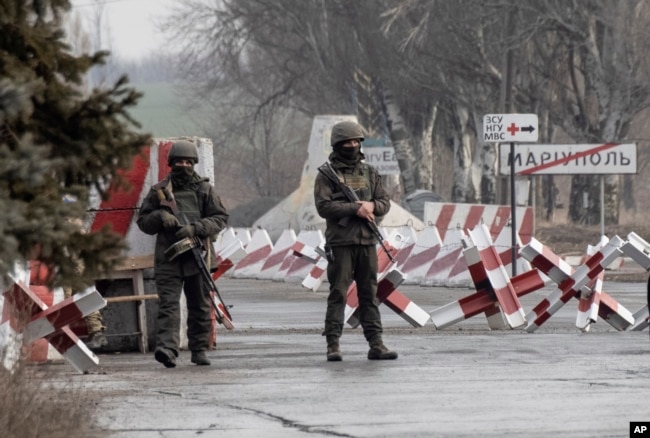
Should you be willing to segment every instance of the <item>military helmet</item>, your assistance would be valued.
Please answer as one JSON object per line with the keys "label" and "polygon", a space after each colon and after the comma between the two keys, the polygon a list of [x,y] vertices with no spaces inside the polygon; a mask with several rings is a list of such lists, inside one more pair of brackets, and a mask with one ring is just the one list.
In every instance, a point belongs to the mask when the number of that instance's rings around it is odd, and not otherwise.
{"label": "military helmet", "polygon": [[180,140],[173,143],[168,155],[168,164],[171,168],[175,159],[191,159],[196,165],[199,161],[198,150],[195,144],[191,142],[183,140]]}
{"label": "military helmet", "polygon": [[354,122],[348,121],[344,121],[336,124],[332,127],[331,136],[331,146],[333,147],[338,143],[343,142],[354,139],[358,139],[362,142],[365,138],[365,131],[362,126]]}

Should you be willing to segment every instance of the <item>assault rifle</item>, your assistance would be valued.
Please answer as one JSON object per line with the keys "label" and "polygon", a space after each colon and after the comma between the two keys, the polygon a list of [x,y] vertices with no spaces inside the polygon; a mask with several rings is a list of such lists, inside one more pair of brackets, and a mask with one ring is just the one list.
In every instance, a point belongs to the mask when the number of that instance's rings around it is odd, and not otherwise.
{"label": "assault rifle", "polygon": [[[210,301],[216,313],[216,320],[228,329],[234,329],[232,318],[227,308],[210,273],[209,269],[201,253],[202,243],[198,237],[193,237],[188,239],[184,239],[171,246],[165,253],[171,260],[181,253],[190,250],[192,253],[201,273],[203,279],[209,288],[215,295],[219,302],[217,304],[211,296]],[[157,190],[158,197],[161,205],[170,209],[181,225],[190,225],[188,218],[183,212],[179,210],[172,192],[167,187]],[[175,245],[183,247],[178,251]]]}
{"label": "assault rifle", "polygon": [[[318,168],[318,171],[330,180],[337,187],[338,187],[349,202],[355,202],[360,201],[355,191],[345,184],[344,179],[337,174],[328,161]],[[366,220],[364,222],[379,241],[379,243],[389,258],[392,263],[396,263],[391,253],[385,245],[383,236],[377,226],[374,220]],[[339,223],[345,226],[350,217],[344,217]]]}

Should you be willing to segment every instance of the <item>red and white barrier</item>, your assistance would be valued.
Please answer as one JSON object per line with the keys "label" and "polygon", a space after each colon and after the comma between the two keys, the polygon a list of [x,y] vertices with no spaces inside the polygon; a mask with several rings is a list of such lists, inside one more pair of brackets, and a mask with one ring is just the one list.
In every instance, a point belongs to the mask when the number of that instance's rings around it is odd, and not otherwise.
{"label": "red and white barrier", "polygon": [[234,229],[229,227],[221,231],[218,236],[213,246],[215,251],[217,254],[221,252],[237,241],[243,249],[243,246],[235,234]]}
{"label": "red and white barrier", "polygon": [[[396,289],[403,280],[403,274],[394,266],[383,247],[379,246],[378,251],[378,284],[377,297],[379,301],[385,304],[413,326],[422,328],[428,321],[430,315]],[[352,327],[358,326],[359,322],[357,314],[358,310],[358,300],[356,283],[353,283],[348,290],[344,320]],[[394,232],[384,243],[386,248],[395,260],[398,256],[400,251],[410,243],[408,239]]]}
{"label": "red and white barrier", "polygon": [[430,318],[429,314],[422,308],[400,292],[397,288],[400,284],[389,273],[378,285],[377,295],[380,302],[387,306],[414,327],[423,327],[429,322]]}
{"label": "red and white barrier", "polygon": [[573,267],[547,247],[537,240],[533,238],[527,245],[520,250],[520,254],[534,266],[556,283],[562,282],[566,277],[571,275],[574,271]]}
{"label": "red and white barrier", "polygon": [[[490,329],[503,329],[508,327],[500,311],[495,290],[488,275],[488,267],[482,258],[478,247],[470,241],[465,241],[466,248],[463,252],[467,263],[469,272],[477,292],[459,300],[437,308],[430,312],[431,320],[436,328],[442,329],[463,321],[481,313],[485,313]],[[549,283],[550,279],[537,270],[529,270],[510,279],[510,283],[518,298],[541,288]]]}
{"label": "red and white barrier", "polygon": [[495,248],[493,247],[491,238],[487,226],[483,225],[479,225],[470,231],[470,236],[478,250],[478,254],[483,263],[482,264],[485,268],[485,272],[508,325],[512,328],[523,326],[526,322],[525,318],[525,314],[503,264]]}
{"label": "red and white barrier", "polygon": [[[465,260],[462,256],[462,229],[447,230],[445,244],[441,243],[438,229],[430,226],[419,233],[411,227],[401,227],[397,230],[392,230],[392,234],[410,242],[397,254],[396,265],[404,275],[406,284],[420,284],[424,286],[468,286],[471,281]],[[261,248],[252,251],[247,246],[247,252],[255,252],[254,261],[256,266],[249,266],[251,254],[239,259],[234,263],[243,263],[228,275],[238,278],[253,278],[295,282],[306,280],[309,284],[308,288],[313,289],[322,280],[318,277],[325,266],[323,261],[319,269],[309,264],[318,262],[319,256],[304,254],[298,258],[296,252],[301,252],[300,244],[314,249],[313,245],[300,241],[293,230],[285,230],[275,245],[266,238],[261,244]],[[508,224],[501,227],[494,246],[501,248],[500,255],[507,269],[511,269],[510,265],[511,251],[509,250],[511,235]],[[235,229],[227,228],[219,236],[215,245],[216,251],[235,241],[241,241],[239,237],[246,235],[240,228],[236,236]],[[518,271],[530,270],[530,265],[524,258],[518,257]],[[303,230],[300,234],[321,232]],[[387,234],[382,227],[382,234]]]}
{"label": "red and white barrier", "polygon": [[[432,262],[422,280],[421,285],[426,286],[444,286],[449,285],[449,277],[458,275],[462,270],[463,265],[467,274],[467,266],[462,255],[462,240],[464,236],[463,229],[454,229],[445,231],[442,245],[436,257]],[[438,229],[439,233],[442,230]]]}
{"label": "red and white barrier", "polygon": [[633,314],[634,321],[633,325],[629,327],[629,331],[642,331],[650,326],[650,313],[647,304],[643,306]]}
{"label": "red and white barrier", "polygon": [[[142,148],[141,153],[134,157],[131,168],[122,173],[122,177],[129,183],[128,188],[120,187],[109,187],[109,198],[103,200],[94,193],[91,197],[91,209],[87,215],[86,228],[92,232],[100,229],[104,226],[110,226],[113,231],[126,239],[129,249],[127,256],[137,256],[150,255],[154,253],[154,238],[141,232],[135,223],[137,215],[137,208],[142,202],[152,186],[164,178],[170,170],[167,164],[167,159],[169,151],[175,138],[164,139],[155,139],[153,144]],[[196,172],[214,182],[213,149],[212,143],[209,139],[194,137],[182,137],[183,139],[191,141],[197,145],[199,161],[195,167]]]}
{"label": "red and white barrier", "polygon": [[[474,282],[477,292],[456,302],[438,308],[431,312],[431,320],[437,328],[441,329],[483,312],[489,317],[490,313],[496,316],[495,305],[495,294],[489,280],[485,266],[479,256],[477,249],[469,246],[465,251],[470,273]],[[597,314],[619,330],[624,330],[635,318],[612,298],[602,290],[602,284],[594,280],[592,288],[584,288],[589,294],[582,295],[589,300],[590,309],[578,317],[577,325],[583,329],[589,328],[585,320],[595,321],[591,307],[598,304]],[[573,268],[534,239],[521,252],[526,254],[531,261],[535,260],[533,264],[539,266],[557,282],[561,282],[574,273]],[[518,297],[539,289],[553,280],[535,269],[523,273],[511,279],[511,283]],[[592,296],[593,292],[599,295],[596,297]],[[602,274],[602,268],[598,275]]]}
{"label": "red and white barrier", "polygon": [[24,342],[30,342],[48,335],[104,307],[107,303],[96,290],[93,286],[84,291],[73,296],[61,302],[36,313],[32,316],[31,320],[23,329]]}
{"label": "red and white barrier", "polygon": [[292,247],[293,254],[306,260],[313,264],[313,265],[308,274],[302,282],[302,286],[315,292],[319,288],[326,276],[328,262],[323,248],[319,246],[315,248],[307,245],[305,243],[296,241]]}
{"label": "red and white barrier", "polygon": [[[427,246],[429,253],[435,253],[435,258],[429,265],[427,272],[423,275],[420,283],[424,286],[464,286],[470,284],[471,279],[468,274],[467,265],[463,256],[461,243],[463,233],[481,223],[489,227],[490,238],[498,240],[499,245],[506,240],[510,242],[512,234],[508,232],[511,210],[509,206],[434,203],[425,203],[425,213],[424,220],[428,227],[437,229],[439,237],[442,241],[440,249],[436,250],[435,243],[423,244],[419,243],[415,246]],[[518,239],[522,242],[529,242],[532,230],[532,209],[525,207],[517,208]],[[408,260],[404,263],[405,273],[410,271],[413,261],[409,264]],[[416,259],[420,267],[423,263],[421,255]],[[527,270],[531,269],[524,264],[522,268]],[[414,256],[421,251],[413,250]],[[431,234],[426,237],[431,240]],[[413,281],[410,277],[407,282]],[[511,243],[506,244],[510,247]]]}
{"label": "red and white barrier", "polygon": [[[509,223],[503,227],[494,241],[494,247],[498,250],[499,257],[508,273],[512,273],[512,229]],[[519,273],[530,271],[532,268],[529,262],[519,254],[519,251],[516,251],[517,268],[516,272]],[[520,237],[516,234],[517,240],[516,242],[517,248],[521,248],[523,245]]]}
{"label": "red and white barrier", "polygon": [[508,325],[499,308],[494,289],[487,274],[487,270],[483,263],[478,247],[469,239],[463,239],[463,245],[466,249],[462,252],[468,266],[468,270],[478,293],[473,295],[481,299],[482,308],[474,313],[471,312],[472,307],[468,308],[464,304],[465,299],[440,308],[435,310],[431,314],[432,320],[435,324],[439,324],[441,328],[453,323],[460,321],[483,311],[487,318],[490,329],[505,329]]}
{"label": "red and white barrier", "polygon": [[[623,246],[621,246],[621,251],[648,272],[650,269],[650,244],[634,232],[632,232],[627,235],[627,240]],[[642,331],[650,326],[650,314],[647,303],[639,309],[633,314],[634,320],[634,324],[630,327],[630,331]]]}
{"label": "red and white barrier", "polygon": [[243,247],[246,249],[252,239],[252,236],[249,229],[247,228],[233,228],[232,230],[236,238],[241,242],[242,242]]}
{"label": "red and white barrier", "polygon": [[[377,277],[378,283],[392,271],[396,270],[393,263],[388,256],[386,250],[380,246],[377,251],[378,261]],[[358,307],[357,287],[355,282],[353,282],[348,289],[346,297],[346,304],[344,320],[347,322],[353,314],[357,311]],[[401,236],[392,235],[391,238],[397,237],[396,241],[397,247],[393,245],[391,241],[385,240],[384,245],[389,252],[393,259],[398,253],[401,248],[399,245],[403,245],[407,242],[401,239]],[[392,281],[397,281],[398,277],[394,276]],[[398,273],[394,275],[404,276],[398,271]],[[401,283],[401,278],[398,283]]]}
{"label": "red and white barrier", "polygon": [[[293,251],[287,255],[284,261],[274,280],[296,283],[301,283],[305,277],[309,275],[313,265],[312,260],[297,255]],[[318,230],[304,230],[300,232],[294,245],[301,244],[308,247],[315,248],[324,245],[325,241],[322,231]]]}
{"label": "red and white barrier", "polygon": [[[380,303],[386,303],[386,299],[395,293],[405,297],[397,291],[397,287],[402,283],[403,277],[400,271],[396,269],[391,269],[379,281],[377,287],[377,298]],[[354,289],[349,289],[347,297],[345,320],[349,326],[355,328],[360,325],[359,314],[359,304],[356,286],[354,283]],[[388,306],[405,319],[410,322],[408,315],[404,311],[408,306],[408,302],[405,306]]]}
{"label": "red and white barrier", "polygon": [[[538,268],[558,284],[558,289],[550,294],[531,311],[527,317],[529,324],[526,330],[531,333],[538,328],[560,308],[573,297],[577,297],[584,287],[587,294],[590,292],[589,284],[594,282],[600,273],[613,261],[621,255],[620,248],[623,242],[618,236],[614,236],[610,241],[603,237],[600,249],[587,258],[586,262],[575,270],[562,261],[558,256],[533,238],[527,246],[521,249],[521,253],[534,267]],[[604,291],[601,291],[598,309],[598,315],[618,330],[623,330],[635,322],[632,314]]]}
{"label": "red and white barrier", "polygon": [[[470,230],[480,223],[487,225],[493,240],[499,235],[502,229],[511,219],[511,206],[472,204],[459,204],[426,202],[424,208],[424,222],[428,227],[435,226],[444,242],[447,231],[455,229]],[[531,237],[533,224],[533,212],[531,207],[517,207],[516,213],[517,227],[517,232],[523,243],[528,243]]]}
{"label": "red and white barrier", "polygon": [[404,284],[421,284],[433,261],[437,256],[441,248],[442,243],[437,227],[426,227],[419,235],[407,259],[399,267],[405,276]]}
{"label": "red and white barrier", "polygon": [[[582,287],[587,287],[587,282],[585,276],[581,274],[578,278],[580,285],[576,287],[576,281],[570,277],[575,274],[574,269],[567,263],[549,249],[533,238],[526,247],[522,248],[521,253],[531,264],[539,269],[543,272],[560,287],[550,294],[536,306],[533,309],[529,314],[529,324],[526,330],[529,332],[533,332],[547,320],[573,296],[577,296]],[[601,240],[601,244],[594,248],[594,254],[607,242]]]}
{"label": "red and white barrier", "polygon": [[602,291],[600,293],[600,301],[598,309],[598,316],[607,322],[613,327],[619,331],[623,331],[631,327],[635,320],[634,316],[630,311],[615,300],[614,298]]}
{"label": "red and white barrier", "polygon": [[78,371],[83,373],[98,364],[98,359],[72,331],[68,325],[105,306],[107,302],[93,289],[73,296],[50,308],[39,297],[29,286],[20,280],[14,279],[12,285],[4,293],[1,325],[5,326],[2,331],[20,344],[28,342],[35,339],[41,335]]}
{"label": "red and white barrier", "polygon": [[264,262],[256,278],[261,279],[273,279],[280,269],[285,258],[291,253],[291,249],[297,238],[295,232],[291,229],[285,229],[276,242],[273,249]]}
{"label": "red and white barrier", "polygon": [[[475,265],[470,266],[470,270],[476,273],[478,277],[474,281],[477,292],[459,300],[437,308],[430,312],[431,321],[437,329],[443,329],[482,313],[485,313],[491,329],[503,329],[507,327],[502,317],[495,298],[487,279],[485,268]],[[512,278],[511,283],[519,297],[540,289],[547,285],[548,278],[535,269]],[[480,259],[477,254],[475,259]]]}
{"label": "red and white barrier", "polygon": [[[461,321],[479,313],[485,313],[490,329],[497,330],[512,328],[501,312],[497,301],[492,299],[495,295],[494,287],[490,283],[486,269],[481,259],[481,252],[472,244],[463,245],[467,248],[463,252],[469,275],[478,293],[430,312],[435,326],[443,328]],[[509,224],[501,227],[496,241],[491,245],[498,256],[495,260],[502,264],[507,274],[512,271],[511,233]],[[528,275],[513,278],[510,283],[519,296],[523,293],[528,293],[544,285],[544,280],[536,275]],[[518,256],[518,272],[530,272],[530,263]],[[494,227],[492,232],[483,231],[484,237],[480,239],[486,244],[495,231]]]}
{"label": "red and white barrier", "polygon": [[598,316],[598,310],[600,306],[604,276],[604,270],[598,274],[598,276],[594,279],[592,289],[588,292],[582,290],[580,293],[576,323],[576,327],[585,332],[589,330],[591,324],[597,322]]}
{"label": "red and white barrier", "polygon": [[232,278],[255,278],[260,271],[266,259],[271,253],[273,249],[273,245],[270,238],[265,230],[259,229],[254,232],[250,241],[246,247],[246,256],[235,265]]}
{"label": "red and white barrier", "polygon": [[320,257],[312,268],[307,276],[302,282],[302,286],[313,291],[317,291],[326,277],[328,263],[326,257]]}
{"label": "red and white barrier", "polygon": [[650,243],[649,243],[635,233],[632,232],[627,235],[627,240],[620,248],[622,252],[647,271],[650,271]]}
{"label": "red and white barrier", "polygon": [[398,269],[403,272],[402,267],[406,261],[407,261],[415,247],[418,240],[418,233],[413,227],[409,226],[404,226],[396,229],[392,234],[399,236],[407,242],[404,246],[399,252],[395,258],[397,270]]}
{"label": "red and white barrier", "polygon": [[324,251],[321,246],[315,247],[308,245],[303,241],[296,241],[291,248],[294,254],[295,255],[304,259],[305,259],[313,264],[317,263],[322,257],[321,254],[324,254]]}
{"label": "red and white barrier", "polygon": [[215,281],[222,276],[228,273],[229,270],[233,268],[235,264],[234,260],[241,260],[246,254],[241,242],[237,239],[233,239],[228,246],[222,248],[218,251],[214,250],[217,258],[216,263],[217,269],[211,275]]}
{"label": "red and white barrier", "polygon": [[[52,306],[63,301],[64,297],[63,288],[57,288],[52,290],[45,286],[51,274],[50,269],[44,264],[35,262],[31,262],[22,266],[16,266],[14,270],[15,275],[10,276],[12,280],[11,284],[18,280],[29,286],[31,291],[35,293],[42,302],[47,306]],[[63,357],[50,345],[46,339],[42,338],[33,341],[29,344],[28,353],[26,356],[26,361],[34,363],[41,363],[50,360],[63,360]],[[85,323],[75,324],[75,326],[82,326],[85,330]],[[24,343],[22,339],[22,333],[20,335],[21,339],[20,346]],[[11,289],[8,285],[7,290]]]}

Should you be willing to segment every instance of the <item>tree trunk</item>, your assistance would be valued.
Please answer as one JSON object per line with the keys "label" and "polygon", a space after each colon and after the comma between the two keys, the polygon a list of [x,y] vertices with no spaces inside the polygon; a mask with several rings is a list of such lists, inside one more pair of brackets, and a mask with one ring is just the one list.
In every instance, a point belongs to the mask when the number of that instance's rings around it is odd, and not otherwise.
{"label": "tree trunk", "polygon": [[473,160],[472,159],[472,140],[468,129],[469,111],[465,108],[456,106],[452,119],[453,130],[455,134],[453,139],[454,159],[454,178],[452,190],[452,200],[455,202],[475,202],[476,191],[472,183],[471,173]]}
{"label": "tree trunk", "polygon": [[636,201],[634,195],[634,185],[632,175],[625,174],[627,175],[623,175],[623,190],[622,197],[623,207],[628,211],[636,212],[637,208]]}
{"label": "tree trunk", "polygon": [[438,107],[434,105],[428,121],[423,128],[422,140],[418,143],[420,148],[417,152],[420,158],[416,163],[413,163],[418,181],[418,188],[426,190],[435,191],[436,189],[433,178],[433,147],[434,149],[433,135],[434,127],[436,123],[438,111]]}
{"label": "tree trunk", "polygon": [[553,221],[554,217],[555,210],[557,205],[557,196],[559,193],[559,191],[555,184],[553,175],[542,175],[543,208],[545,209],[545,219],[548,221]]}
{"label": "tree trunk", "polygon": [[412,139],[401,116],[399,108],[390,91],[386,91],[384,97],[384,101],[387,119],[387,123],[395,153],[400,169],[405,194],[411,193],[418,188],[416,180],[415,169],[413,165],[416,161],[416,157],[410,144]]}
{"label": "tree trunk", "polygon": [[497,183],[496,178],[498,173],[496,168],[497,158],[497,147],[495,143],[485,143],[481,142],[483,129],[483,117],[474,112],[474,124],[477,134],[477,147],[479,151],[480,193],[480,202],[483,204],[496,204]]}

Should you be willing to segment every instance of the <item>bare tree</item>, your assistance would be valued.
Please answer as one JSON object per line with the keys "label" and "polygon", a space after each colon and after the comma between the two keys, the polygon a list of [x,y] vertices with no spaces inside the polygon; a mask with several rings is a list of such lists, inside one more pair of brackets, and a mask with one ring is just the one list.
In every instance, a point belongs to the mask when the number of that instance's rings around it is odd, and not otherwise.
{"label": "bare tree", "polygon": [[[535,63],[538,75],[557,82],[551,88],[552,94],[540,94],[548,99],[541,104],[549,110],[550,122],[559,127],[575,141],[584,143],[619,142],[626,139],[631,121],[647,106],[650,89],[646,56],[649,47],[647,38],[648,10],[647,2],[641,0],[625,2],[602,0],[571,2],[548,0],[526,2],[525,15],[536,17],[535,35],[531,38],[542,48],[541,40],[548,43],[550,34],[554,40],[553,61]],[[598,223],[600,213],[599,178],[591,175],[575,175],[572,180],[569,216],[573,222]],[[619,176],[605,177],[605,218],[608,223],[618,223]],[[585,193],[589,199],[588,206],[581,202]],[[564,72],[558,74],[558,63]]]}
{"label": "bare tree", "polygon": [[[405,193],[422,188],[436,190],[436,175],[453,171],[452,199],[458,202],[495,202],[497,189],[495,145],[481,143],[482,115],[499,111],[497,103],[503,89],[502,59],[507,50],[514,52],[513,110],[542,114],[544,135],[550,140],[559,128],[578,141],[623,140],[633,117],[645,106],[647,99],[644,58],[645,3],[641,0],[622,3],[611,0],[563,1],[559,0],[521,1],[362,0],[353,2],[338,0],[321,1],[313,0],[216,0],[209,2],[190,1],[173,17],[176,31],[188,41],[181,64],[192,87],[194,101],[209,105],[220,120],[206,122],[220,128],[221,138],[236,146],[244,144],[261,152],[269,150],[268,139],[274,137],[272,117],[294,111],[307,117],[328,112],[353,113],[378,136],[388,134],[396,151]],[[576,192],[587,190],[595,201],[593,177],[573,178]],[[616,205],[615,185],[608,184],[609,205]],[[518,22],[516,29],[504,29],[506,15]],[[572,212],[574,221],[585,212]],[[267,179],[276,169],[267,169]],[[275,145],[288,142],[273,140]]]}
{"label": "bare tree", "polygon": [[[387,17],[384,28],[389,38],[401,41],[400,48],[410,69],[402,79],[412,84],[413,92],[409,97],[422,96],[420,106],[424,106],[427,98],[437,110],[432,114],[441,114],[436,122],[438,144],[450,146],[453,150],[453,175],[452,200],[459,202],[494,202],[496,186],[495,178],[496,153],[493,144],[484,144],[478,140],[482,131],[482,114],[496,111],[501,81],[501,72],[499,68],[498,44],[502,37],[502,26],[497,18],[499,10],[493,6],[471,1],[449,2],[431,0],[411,0],[398,3],[383,14]],[[427,90],[427,94],[418,93],[417,88]],[[436,164],[430,162],[431,170]],[[435,142],[429,146],[435,148]]]}

